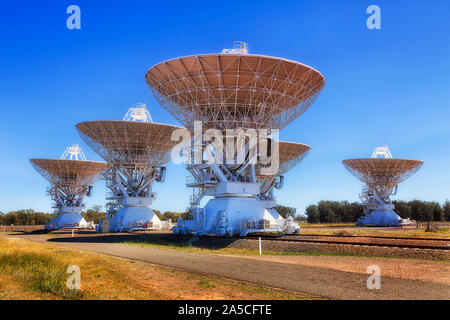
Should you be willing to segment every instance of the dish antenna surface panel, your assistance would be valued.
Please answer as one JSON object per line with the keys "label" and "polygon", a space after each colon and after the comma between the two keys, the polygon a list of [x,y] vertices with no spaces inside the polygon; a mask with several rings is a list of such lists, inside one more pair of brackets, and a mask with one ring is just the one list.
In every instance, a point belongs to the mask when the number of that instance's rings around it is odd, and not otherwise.
{"label": "dish antenna surface panel", "polygon": [[45,178],[50,182],[58,186],[82,187],[92,184],[96,176],[108,168],[107,164],[103,162],[80,160],[56,159],[31,159],[30,161],[35,169]]}
{"label": "dish antenna surface panel", "polygon": [[294,120],[309,108],[319,94],[325,83],[324,77],[315,69],[298,62],[281,58],[251,54],[241,54],[246,50],[240,49],[234,49],[226,53],[204,54],[177,58],[157,64],[148,70],[145,77],[148,85],[161,105],[188,129],[193,129],[194,121],[202,121],[204,129],[211,128],[220,130],[240,128],[272,128],[281,129]]}
{"label": "dish antenna surface panel", "polygon": [[104,159],[108,162],[125,165],[140,164],[158,166],[167,163],[170,159],[168,153],[176,143],[171,140],[171,135],[174,130],[183,129],[180,127],[163,124],[147,122],[129,121],[90,121],[80,123],[76,126],[81,136],[86,143]]}

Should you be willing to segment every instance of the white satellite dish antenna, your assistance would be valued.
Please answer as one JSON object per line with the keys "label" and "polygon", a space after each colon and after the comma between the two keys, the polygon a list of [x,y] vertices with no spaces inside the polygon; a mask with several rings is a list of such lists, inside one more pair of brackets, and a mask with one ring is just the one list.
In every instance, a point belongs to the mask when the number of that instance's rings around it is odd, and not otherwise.
{"label": "white satellite dish antenna", "polygon": [[135,108],[130,108],[127,113],[123,119],[123,121],[127,121],[146,122],[153,122],[153,121],[149,112],[146,107],[146,104],[140,103],[139,102]]}
{"label": "white satellite dish antenna", "polygon": [[424,161],[409,159],[401,159],[393,158],[386,144],[384,147],[379,147],[374,150],[371,158],[364,158],[343,160],[343,164],[350,173],[366,184],[361,195],[362,203],[364,210],[364,215],[356,223],[356,225],[383,226],[401,226],[414,224],[408,219],[401,219],[394,210],[395,207],[389,196],[397,194],[397,185],[405,180],[419,170]]}
{"label": "white satellite dish antenna", "polygon": [[166,168],[163,166],[170,161],[170,151],[176,144],[171,138],[173,130],[183,129],[180,127],[157,123],[153,123],[145,104],[138,104],[136,108],[129,109],[123,121],[91,121],[79,123],[76,127],[84,141],[107,162],[112,165],[111,169],[103,175],[107,183],[107,187],[110,191],[107,197],[109,201],[108,208],[109,231],[116,232],[146,230],[160,230],[163,226],[161,221],[151,208],[149,207],[156,198],[156,193],[152,191],[154,182],[164,182]]}
{"label": "white satellite dish antenna", "polygon": [[35,170],[51,183],[50,187],[47,190],[47,194],[50,195],[54,203],[53,208],[57,209],[59,214],[57,218],[50,221],[45,227],[46,230],[52,230],[70,228],[85,228],[89,226],[81,214],[81,211],[85,209],[84,198],[92,193],[92,185],[95,181],[98,175],[107,170],[109,166],[106,162],[87,161],[81,149],[77,144],[66,148],[60,159],[45,159],[39,158],[31,159],[30,161]]}
{"label": "white satellite dish antenna", "polygon": [[[295,61],[255,54],[248,54],[248,44],[236,41],[233,49],[223,49],[221,53],[180,57],[156,65],[147,71],[146,80],[155,97],[161,105],[189,130],[194,130],[196,120],[202,120],[202,130],[212,129],[224,133],[222,147],[214,146],[215,155],[226,155],[227,162],[212,163],[204,158],[201,162],[187,165],[187,169],[192,177],[187,186],[194,189],[191,201],[191,214],[189,220],[180,220],[173,232],[184,234],[230,236],[237,235],[244,236],[250,233],[292,233],[298,231],[298,227],[293,228],[276,210],[276,202],[272,193],[274,188],[282,188],[282,174],[294,166],[305,156],[309,146],[292,143],[280,144],[279,160],[277,157],[277,142],[270,145],[272,163],[280,162],[279,170],[275,169],[270,177],[267,176],[269,164],[254,163],[255,156],[249,156],[254,143],[238,134],[245,129],[282,129],[309,108],[319,94],[325,83],[323,76],[315,69]],[[193,146],[191,155],[198,151],[208,153],[208,142],[199,147]],[[204,197],[211,197],[205,206],[201,208],[201,202]],[[240,156],[241,150],[248,155],[242,160]]]}

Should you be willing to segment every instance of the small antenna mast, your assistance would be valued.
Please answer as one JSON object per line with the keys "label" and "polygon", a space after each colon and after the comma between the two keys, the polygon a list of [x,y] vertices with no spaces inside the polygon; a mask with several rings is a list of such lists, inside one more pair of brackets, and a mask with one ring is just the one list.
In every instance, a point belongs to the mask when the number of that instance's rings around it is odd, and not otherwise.
{"label": "small antenna mast", "polygon": [[149,112],[146,107],[146,104],[140,103],[139,102],[135,108],[129,108],[128,112],[127,113],[123,119],[125,121],[146,122],[153,122],[153,121]]}
{"label": "small antenna mast", "polygon": [[373,152],[371,158],[376,158],[380,155],[387,159],[391,159],[393,158],[391,154],[387,145],[385,145],[381,147],[376,147]]}
{"label": "small antenna mast", "polygon": [[232,49],[224,49],[223,48],[222,53],[231,54],[239,54],[243,55],[244,54],[248,54],[248,45],[246,42],[240,41],[234,41],[234,48]]}

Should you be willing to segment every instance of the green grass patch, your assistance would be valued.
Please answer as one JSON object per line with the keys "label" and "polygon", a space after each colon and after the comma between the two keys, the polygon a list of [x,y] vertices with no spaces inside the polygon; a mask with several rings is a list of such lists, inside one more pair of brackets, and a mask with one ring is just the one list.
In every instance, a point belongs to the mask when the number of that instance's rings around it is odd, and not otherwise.
{"label": "green grass patch", "polygon": [[15,280],[20,282],[30,290],[46,293],[65,299],[78,299],[82,298],[82,293],[78,290],[71,290],[67,288],[66,281],[68,275],[66,272],[68,265],[63,264],[47,256],[31,253],[24,253],[12,251],[13,252],[3,252],[0,256],[0,273],[9,273]]}
{"label": "green grass patch", "polygon": [[199,286],[205,288],[215,288],[216,286],[214,282],[214,281],[206,279],[203,279],[198,282],[198,284]]}

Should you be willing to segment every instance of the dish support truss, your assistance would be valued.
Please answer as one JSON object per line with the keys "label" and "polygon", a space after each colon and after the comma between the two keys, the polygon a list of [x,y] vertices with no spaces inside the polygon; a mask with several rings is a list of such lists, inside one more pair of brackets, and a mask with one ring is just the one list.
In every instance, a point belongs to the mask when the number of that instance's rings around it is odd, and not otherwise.
{"label": "dish support truss", "polygon": [[56,209],[59,213],[57,217],[53,217],[45,227],[46,230],[52,230],[72,228],[87,228],[88,224],[81,214],[81,212],[85,209],[85,205],[83,202],[85,196],[91,196],[92,192],[92,186],[72,186],[52,184],[47,190],[47,194],[51,197],[53,204],[52,208]]}
{"label": "dish support truss", "polygon": [[109,221],[109,230],[113,232],[118,232],[156,229],[158,230],[162,228],[162,223],[160,220],[149,207],[156,197],[156,193],[152,192],[152,188],[155,181],[164,182],[166,167],[157,167],[145,165],[125,165],[117,164],[104,174],[103,178],[109,191],[107,195],[108,204],[107,205],[107,218]]}
{"label": "dish support truss", "polygon": [[[172,228],[175,234],[183,234],[227,236],[244,236],[250,233],[296,233],[300,231],[298,225],[291,219],[284,220],[275,209],[276,203],[273,193],[273,188],[282,188],[283,177],[278,174],[270,177],[262,178],[257,175],[258,162],[252,160],[251,144],[247,141],[245,146],[246,152],[245,161],[239,162],[235,153],[235,164],[226,164],[223,160],[223,155],[226,151],[226,146],[221,153],[217,149],[212,157],[212,152],[206,152],[208,148],[215,149],[207,142],[198,147],[204,156],[202,164],[194,164],[193,155],[190,163],[186,167],[190,174],[187,186],[193,189],[190,203],[191,217],[187,220],[178,220],[177,227]],[[204,207],[200,209],[200,202],[205,196],[212,197]],[[268,180],[270,187],[262,191],[261,186]],[[276,152],[277,143],[271,143],[272,153]]]}

